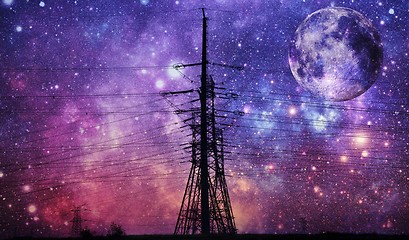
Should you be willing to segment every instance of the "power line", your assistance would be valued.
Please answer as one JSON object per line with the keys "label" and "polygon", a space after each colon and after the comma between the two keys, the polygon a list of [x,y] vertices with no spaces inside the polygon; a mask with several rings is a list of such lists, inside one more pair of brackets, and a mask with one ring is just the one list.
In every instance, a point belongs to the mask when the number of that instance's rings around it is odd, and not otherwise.
{"label": "power line", "polygon": [[41,67],[37,68],[33,67],[31,68],[27,67],[23,68],[0,68],[0,72],[52,72],[83,71],[95,71],[108,72],[113,71],[111,72],[126,71],[135,71],[146,70],[157,69],[161,70],[166,69],[173,69],[173,66],[151,66],[147,65],[149,66],[133,66],[111,67],[58,67]]}

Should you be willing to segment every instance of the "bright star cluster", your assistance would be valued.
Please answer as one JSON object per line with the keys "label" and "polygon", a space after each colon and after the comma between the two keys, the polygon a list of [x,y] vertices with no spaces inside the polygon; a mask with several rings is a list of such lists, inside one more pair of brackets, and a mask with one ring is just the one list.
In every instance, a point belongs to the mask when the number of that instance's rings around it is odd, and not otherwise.
{"label": "bright star cluster", "polygon": [[[159,1],[147,0],[101,1],[1,0],[0,5],[0,238],[23,237],[63,237],[70,236],[74,209],[80,206],[83,223],[95,235],[105,235],[112,222],[121,225],[128,234],[172,234],[176,223],[191,163],[192,126],[197,124],[198,95],[202,44],[202,7],[208,18],[208,71],[215,83],[217,125],[224,132],[225,174],[238,233],[310,233],[333,232],[395,234],[409,234],[409,117],[409,28],[409,4],[403,0],[338,0],[206,1],[180,0]],[[333,103],[316,98],[298,85],[289,68],[288,53],[291,39],[300,23],[312,12],[330,6],[352,8],[367,17],[379,32],[383,45],[384,57],[379,78],[367,92],[349,101]]]}

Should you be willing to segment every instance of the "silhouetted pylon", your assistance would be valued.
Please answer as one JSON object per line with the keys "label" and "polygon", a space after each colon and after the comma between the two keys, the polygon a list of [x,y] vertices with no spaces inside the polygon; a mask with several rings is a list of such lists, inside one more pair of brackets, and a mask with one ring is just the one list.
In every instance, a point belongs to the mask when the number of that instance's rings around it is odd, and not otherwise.
{"label": "silhouetted pylon", "polygon": [[[80,236],[82,229],[82,224],[85,220],[81,218],[81,211],[84,205],[80,205],[82,206],[73,207],[75,208],[71,210],[74,214],[72,221],[71,219],[72,224],[72,228],[71,232],[73,237],[77,237]],[[86,210],[85,208],[84,210]]]}
{"label": "silhouetted pylon", "polygon": [[174,233],[183,235],[194,234],[234,234],[237,232],[225,179],[224,164],[223,134],[222,129],[216,127],[215,101],[215,94],[214,90],[215,84],[212,77],[207,74],[207,65],[209,64],[207,60],[207,19],[203,8],[203,29],[202,60],[201,64],[202,68],[200,94],[200,122],[197,118],[197,114],[193,113],[193,120],[190,126],[192,130],[192,140],[191,147],[192,164],[177,222]]}

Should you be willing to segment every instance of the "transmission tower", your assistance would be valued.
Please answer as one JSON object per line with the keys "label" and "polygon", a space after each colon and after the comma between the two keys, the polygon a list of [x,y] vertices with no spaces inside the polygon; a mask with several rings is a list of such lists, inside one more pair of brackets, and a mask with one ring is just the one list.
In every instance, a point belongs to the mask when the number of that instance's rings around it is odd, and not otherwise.
{"label": "transmission tower", "polygon": [[[72,221],[71,219],[72,225],[72,230],[71,230],[73,238],[74,237],[79,237],[81,233],[82,229],[82,224],[85,220],[81,218],[81,212],[83,205],[80,206],[74,207],[75,208],[71,210],[74,214]],[[85,210],[87,210],[86,208]]]}
{"label": "transmission tower", "polygon": [[[203,33],[202,50],[201,75],[201,84],[199,93],[200,97],[200,120],[199,122],[197,114],[193,112],[192,123],[190,126],[192,130],[192,139],[191,148],[192,164],[177,222],[174,233],[182,235],[195,234],[235,234],[237,231],[225,179],[224,164],[223,134],[222,129],[217,127],[216,122],[215,99],[215,84],[212,76],[207,73],[207,66],[209,63],[207,59],[207,20],[204,9],[202,9],[203,17]],[[200,64],[189,64],[183,66],[191,66]]]}

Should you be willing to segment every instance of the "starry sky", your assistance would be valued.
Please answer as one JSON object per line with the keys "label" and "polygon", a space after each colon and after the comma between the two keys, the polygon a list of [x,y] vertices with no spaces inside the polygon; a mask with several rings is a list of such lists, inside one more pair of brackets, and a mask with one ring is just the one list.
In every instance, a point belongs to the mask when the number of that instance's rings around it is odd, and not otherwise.
{"label": "starry sky", "polygon": [[[174,230],[190,167],[189,143],[192,139],[187,120],[199,106],[197,89],[200,85],[200,67],[182,65],[201,62],[202,7],[208,18],[208,60],[222,65],[241,66],[242,70],[226,66],[210,65],[208,69],[216,84],[216,105],[218,126],[224,129],[226,177],[238,233],[309,233],[332,232],[409,234],[409,99],[409,2],[405,0],[300,0],[242,1],[228,0],[206,1],[181,0],[165,1],[143,0],[138,1],[24,0],[0,0],[0,236],[70,236],[74,207],[80,206],[84,223],[94,234],[105,235],[112,221],[121,225],[128,234],[171,234]],[[384,47],[384,59],[378,79],[369,90],[357,98],[343,102],[330,102],[315,97],[301,87],[294,78],[288,65],[288,52],[291,39],[300,23],[313,11],[331,6],[352,8],[367,17],[379,32]],[[182,94],[163,93],[192,90]]]}

